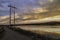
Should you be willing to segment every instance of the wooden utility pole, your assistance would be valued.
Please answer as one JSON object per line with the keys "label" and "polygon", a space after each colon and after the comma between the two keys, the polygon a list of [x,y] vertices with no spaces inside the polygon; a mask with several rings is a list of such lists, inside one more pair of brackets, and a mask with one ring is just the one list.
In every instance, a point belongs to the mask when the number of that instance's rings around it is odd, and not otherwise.
{"label": "wooden utility pole", "polygon": [[14,6],[14,26],[15,24],[15,10],[16,8],[14,4]]}
{"label": "wooden utility pole", "polygon": [[14,26],[15,24],[15,8],[16,10],[15,4],[13,7],[11,4],[7,6],[10,7],[10,15],[9,13],[10,19],[9,17],[10,21],[9,22],[11,26],[11,18],[12,12],[12,8],[14,8]]}

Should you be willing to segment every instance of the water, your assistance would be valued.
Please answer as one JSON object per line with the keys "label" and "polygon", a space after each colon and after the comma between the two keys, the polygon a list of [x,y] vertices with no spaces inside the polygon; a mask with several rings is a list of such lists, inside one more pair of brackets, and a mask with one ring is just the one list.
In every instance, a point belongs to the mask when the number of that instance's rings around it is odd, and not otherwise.
{"label": "water", "polygon": [[[37,25],[25,25],[27,26],[23,25],[25,26],[20,26],[16,27],[18,28],[28,31],[38,34],[41,36],[42,34],[42,39],[46,40],[50,40],[48,39],[53,40],[59,40],[60,38],[60,26],[50,26],[44,25],[46,26],[41,25],[43,26]],[[41,38],[39,37],[38,37],[36,38]]]}
{"label": "water", "polygon": [[25,25],[27,26],[23,25],[25,26],[18,26],[15,28],[20,28],[24,30],[31,31],[44,31],[49,32],[56,33],[60,34],[60,26],[43,26],[31,25]]}
{"label": "water", "polygon": [[24,39],[29,40],[60,40],[60,26],[47,26],[35,25],[24,25],[20,26],[16,26],[12,27],[14,26],[8,27],[4,27],[4,29],[5,31],[4,30],[2,37],[1,35],[2,38],[0,40],[2,39],[3,40],[26,40]]}

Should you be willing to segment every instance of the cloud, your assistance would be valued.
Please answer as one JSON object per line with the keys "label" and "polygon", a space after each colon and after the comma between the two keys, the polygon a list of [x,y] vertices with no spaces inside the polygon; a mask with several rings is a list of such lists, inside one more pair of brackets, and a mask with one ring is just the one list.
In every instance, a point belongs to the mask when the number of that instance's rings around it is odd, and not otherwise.
{"label": "cloud", "polygon": [[42,8],[44,7],[40,8],[33,8],[33,12],[36,13],[42,13],[50,11],[46,8]]}
{"label": "cloud", "polygon": [[[34,12],[32,11],[34,7],[35,8],[37,9],[38,7],[40,9],[42,6],[43,5],[49,2],[46,0],[14,0],[16,1],[12,0],[0,0],[0,6],[1,4],[0,9],[0,10],[5,11],[8,13],[9,8],[8,7],[8,6],[11,2],[12,5],[15,4],[17,8],[16,12],[21,14],[26,12],[26,13],[30,12]],[[2,8],[2,6],[3,6],[3,7]],[[3,13],[4,13],[4,12],[3,11]]]}

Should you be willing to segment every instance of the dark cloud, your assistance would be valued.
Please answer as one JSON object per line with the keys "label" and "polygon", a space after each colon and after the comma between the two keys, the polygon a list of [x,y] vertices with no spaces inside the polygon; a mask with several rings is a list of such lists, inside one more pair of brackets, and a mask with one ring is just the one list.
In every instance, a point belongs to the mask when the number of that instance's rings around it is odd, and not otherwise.
{"label": "dark cloud", "polygon": [[46,5],[48,6],[45,7],[48,7],[49,10],[52,11],[59,9],[60,9],[60,0],[55,0],[51,3]]}
{"label": "dark cloud", "polygon": [[[44,4],[48,2],[47,0],[14,0],[16,1],[12,0],[0,0],[0,10],[3,10],[4,11],[4,10],[8,13],[9,8],[8,7],[8,6],[11,2],[12,5],[15,4],[17,8],[17,13],[24,13],[25,11],[28,12],[31,10],[33,9],[31,8],[36,8],[40,7]],[[0,12],[1,14],[1,11]],[[4,12],[3,12],[3,13],[4,13]]]}

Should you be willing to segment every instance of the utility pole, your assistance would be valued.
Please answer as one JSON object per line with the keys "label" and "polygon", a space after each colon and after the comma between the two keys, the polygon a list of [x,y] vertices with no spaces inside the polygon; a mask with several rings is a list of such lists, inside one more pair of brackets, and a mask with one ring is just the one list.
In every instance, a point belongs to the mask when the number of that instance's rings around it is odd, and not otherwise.
{"label": "utility pole", "polygon": [[14,26],[15,24],[15,9],[17,9],[14,4]]}
{"label": "utility pole", "polygon": [[11,4],[7,6],[10,7],[10,14],[9,15],[10,19],[9,17],[10,21],[9,22],[11,26],[11,18],[12,12],[12,8],[14,8],[14,26],[15,24],[15,8],[16,10],[15,4],[13,7]]}

